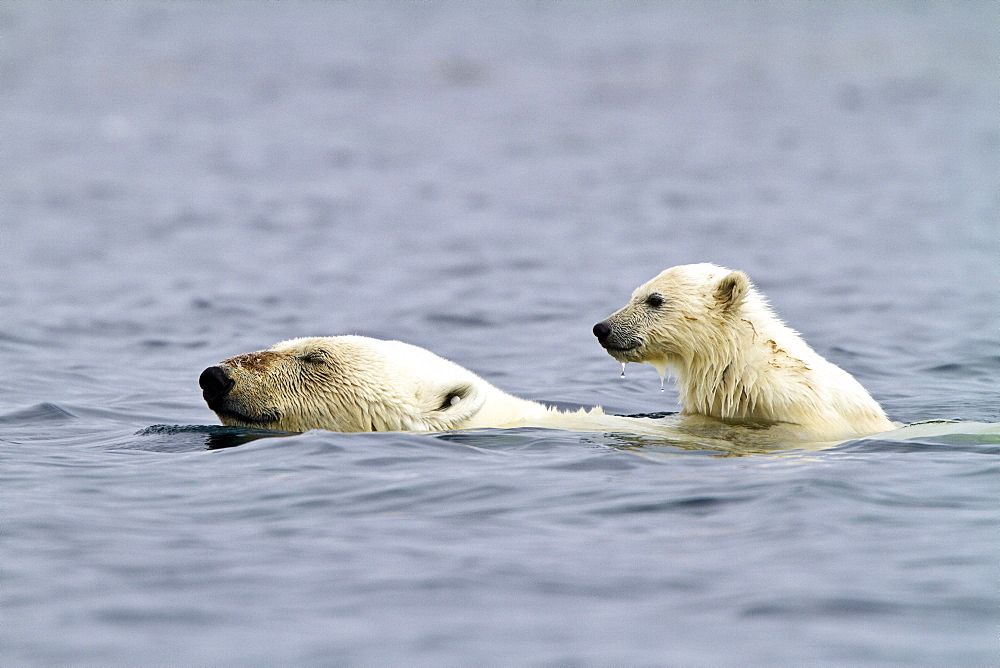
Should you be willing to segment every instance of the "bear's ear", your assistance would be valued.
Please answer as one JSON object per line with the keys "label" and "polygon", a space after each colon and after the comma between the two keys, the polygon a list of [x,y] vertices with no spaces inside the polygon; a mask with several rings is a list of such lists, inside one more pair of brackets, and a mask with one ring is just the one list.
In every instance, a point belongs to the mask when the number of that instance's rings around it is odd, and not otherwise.
{"label": "bear's ear", "polygon": [[743,271],[733,271],[721,278],[716,285],[714,295],[720,306],[724,311],[730,311],[739,308],[749,294],[750,288],[750,280]]}

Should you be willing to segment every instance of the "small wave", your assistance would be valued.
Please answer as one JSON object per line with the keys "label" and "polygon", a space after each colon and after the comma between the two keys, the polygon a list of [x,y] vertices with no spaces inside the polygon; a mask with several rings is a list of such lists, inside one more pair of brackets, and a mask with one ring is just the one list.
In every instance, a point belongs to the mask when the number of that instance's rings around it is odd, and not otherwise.
{"label": "small wave", "polygon": [[982,443],[977,441],[974,437],[970,437],[969,443],[945,443],[938,440],[933,441],[929,440],[899,441],[880,439],[865,439],[849,442],[836,447],[838,451],[850,453],[905,453],[920,454],[952,452],[962,452],[995,456],[1000,455],[1000,445],[996,445],[990,442]]}
{"label": "small wave", "polygon": [[868,438],[859,439],[837,446],[842,450],[856,452],[876,451],[889,452],[927,452],[929,446],[937,452],[948,450],[969,452],[992,455],[1000,454],[1000,424],[941,420],[930,420],[923,422],[915,423],[887,433]]}
{"label": "small wave", "polygon": [[[153,444],[149,449],[164,451],[185,451],[193,449],[223,449],[241,445],[260,439],[293,436],[298,432],[292,432],[217,425],[152,425],[136,432],[136,436],[157,437],[169,437],[159,439],[159,443]],[[195,439],[188,438],[195,434]]]}
{"label": "small wave", "polygon": [[[941,605],[932,605],[920,602],[884,600],[867,597],[834,597],[798,600],[770,600],[748,605],[742,611],[743,617],[786,617],[798,619],[810,617],[824,618],[837,617],[847,617],[851,618],[923,613],[940,610]],[[942,605],[954,614],[976,620],[995,614],[994,602],[984,597],[957,597],[944,601]]]}
{"label": "small wave", "polygon": [[0,415],[0,424],[14,425],[21,424],[48,423],[63,422],[77,419],[76,415],[56,404],[48,402],[44,402],[8,413]]}
{"label": "small wave", "polygon": [[4,329],[0,329],[0,343],[8,343],[22,345],[28,345],[32,346],[43,345],[46,343],[43,339],[33,339],[18,335],[16,335]]}
{"label": "small wave", "polygon": [[607,507],[594,509],[592,513],[598,515],[622,515],[651,514],[678,512],[700,516],[712,513],[719,507],[730,504],[741,504],[753,500],[754,497],[744,495],[724,496],[696,495],[685,498],[648,501],[632,501]]}

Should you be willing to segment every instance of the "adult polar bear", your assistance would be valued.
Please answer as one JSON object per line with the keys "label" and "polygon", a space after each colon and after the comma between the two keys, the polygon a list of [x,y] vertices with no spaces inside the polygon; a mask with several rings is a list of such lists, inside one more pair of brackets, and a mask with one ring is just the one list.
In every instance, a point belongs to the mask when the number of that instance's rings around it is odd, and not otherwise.
{"label": "adult polar bear", "polygon": [[428,432],[478,428],[544,427],[591,431],[620,431],[661,435],[662,429],[655,420],[608,416],[598,408],[565,413],[503,392],[472,372],[425,349],[405,343],[358,336],[295,338],[275,345],[268,350],[236,356],[204,370],[199,380],[206,402],[225,425],[293,431],[320,429],[343,432],[396,431]]}
{"label": "adult polar bear", "polygon": [[619,362],[649,362],[663,375],[668,368],[676,375],[685,424],[690,428],[740,424],[768,427],[802,441],[833,441],[886,431],[896,428],[879,405],[853,377],[818,354],[796,332],[782,323],[744,273],[705,263],[671,267],[635,290],[628,304],[593,328],[601,345]]}

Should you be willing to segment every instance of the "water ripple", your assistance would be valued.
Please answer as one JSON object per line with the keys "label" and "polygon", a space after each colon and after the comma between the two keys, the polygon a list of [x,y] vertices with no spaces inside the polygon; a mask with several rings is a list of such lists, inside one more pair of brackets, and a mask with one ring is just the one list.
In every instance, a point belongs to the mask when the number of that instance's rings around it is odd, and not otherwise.
{"label": "water ripple", "polygon": [[54,403],[44,402],[32,406],[0,415],[0,424],[12,425],[36,425],[41,428],[48,424],[57,424],[78,419],[72,412]]}

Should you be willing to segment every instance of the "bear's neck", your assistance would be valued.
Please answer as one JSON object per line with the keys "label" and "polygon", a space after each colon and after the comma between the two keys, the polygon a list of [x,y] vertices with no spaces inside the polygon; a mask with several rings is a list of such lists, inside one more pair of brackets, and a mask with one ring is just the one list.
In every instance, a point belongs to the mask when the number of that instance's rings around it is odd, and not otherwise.
{"label": "bear's neck", "polygon": [[[726,316],[726,321],[716,331],[719,338],[693,349],[690,355],[676,360],[674,364],[684,414],[703,415],[722,420],[770,424],[779,422],[814,423],[817,416],[828,414],[833,422],[839,421],[839,407],[825,405],[831,397],[824,386],[835,375],[839,382],[856,384],[853,378],[818,355],[797,334],[769,312]],[[872,413],[873,419],[885,419],[880,407],[858,386],[872,406],[856,406],[860,411]],[[823,367],[823,380],[815,376],[818,367]]]}

